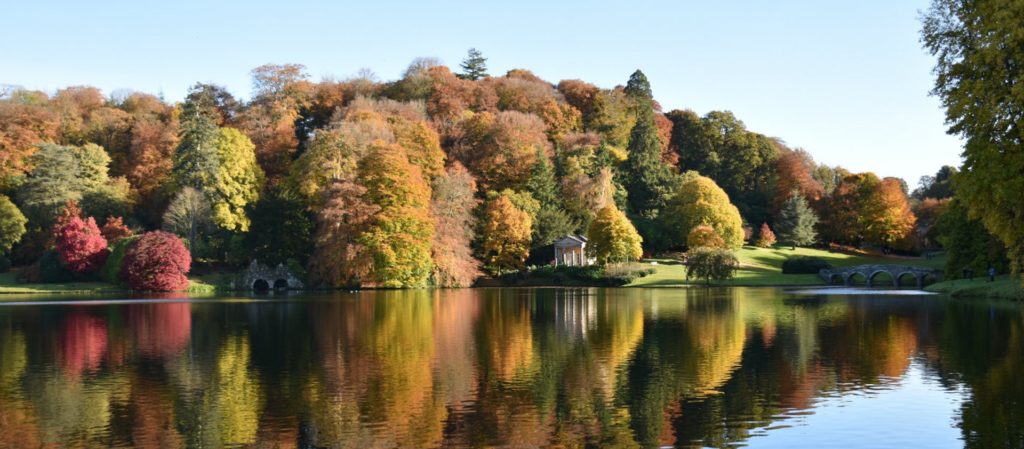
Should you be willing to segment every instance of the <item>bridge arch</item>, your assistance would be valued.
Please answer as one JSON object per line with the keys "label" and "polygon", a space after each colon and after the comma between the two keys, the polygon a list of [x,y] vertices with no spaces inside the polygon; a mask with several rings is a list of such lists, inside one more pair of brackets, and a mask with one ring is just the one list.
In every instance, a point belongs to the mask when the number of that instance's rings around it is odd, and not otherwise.
{"label": "bridge arch", "polygon": [[913,272],[906,271],[899,273],[896,277],[896,281],[895,283],[897,287],[901,287],[905,285],[915,285],[919,288],[923,287],[923,284],[921,275]]}
{"label": "bridge arch", "polygon": [[270,290],[270,285],[268,281],[264,279],[256,279],[252,285],[253,290],[257,292],[266,292]]}
{"label": "bridge arch", "polygon": [[273,289],[276,290],[287,290],[289,287],[288,281],[285,279],[278,279],[274,281],[273,285]]}
{"label": "bridge arch", "polygon": [[849,286],[860,285],[870,285],[870,280],[869,276],[864,273],[860,271],[851,271],[846,275],[845,280],[845,285]]}
{"label": "bridge arch", "polygon": [[893,275],[887,270],[878,270],[871,272],[868,278],[868,286],[873,287],[878,286],[880,281],[885,281],[889,283],[885,285],[890,285],[896,286],[896,282]]}

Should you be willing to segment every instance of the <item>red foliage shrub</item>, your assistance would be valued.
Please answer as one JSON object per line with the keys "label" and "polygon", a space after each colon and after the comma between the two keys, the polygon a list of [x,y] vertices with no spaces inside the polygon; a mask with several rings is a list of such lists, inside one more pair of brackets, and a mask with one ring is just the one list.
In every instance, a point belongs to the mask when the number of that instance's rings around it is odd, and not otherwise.
{"label": "red foliage shrub", "polygon": [[111,245],[124,238],[130,237],[134,234],[132,230],[125,225],[121,217],[109,217],[101,230],[102,235],[107,241]]}
{"label": "red foliage shrub", "polygon": [[176,291],[185,289],[188,285],[188,279],[186,275],[190,269],[191,255],[181,240],[176,235],[161,231],[153,231],[145,234],[127,250],[120,271],[120,276],[133,290],[156,291]]}
{"label": "red foliage shrub", "polygon": [[73,216],[62,226],[56,230],[56,248],[64,265],[71,271],[78,274],[82,274],[94,272],[100,268],[108,256],[107,242],[96,225],[95,220],[91,217],[84,221],[77,216]]}

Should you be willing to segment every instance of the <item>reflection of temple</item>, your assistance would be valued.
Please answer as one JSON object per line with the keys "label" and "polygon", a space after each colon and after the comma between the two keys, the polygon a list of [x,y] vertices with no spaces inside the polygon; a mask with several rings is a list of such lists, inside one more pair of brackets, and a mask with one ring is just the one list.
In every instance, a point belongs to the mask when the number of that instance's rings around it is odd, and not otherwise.
{"label": "reflection of temple", "polygon": [[584,338],[595,325],[597,317],[597,301],[590,289],[565,289],[556,291],[554,305],[554,315],[557,329],[560,335],[564,335],[574,340]]}

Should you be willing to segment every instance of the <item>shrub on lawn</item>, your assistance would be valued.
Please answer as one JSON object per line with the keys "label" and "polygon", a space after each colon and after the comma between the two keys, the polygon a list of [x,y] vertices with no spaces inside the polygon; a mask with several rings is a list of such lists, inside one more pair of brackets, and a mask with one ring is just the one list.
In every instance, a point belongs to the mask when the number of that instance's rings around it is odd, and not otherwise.
{"label": "shrub on lawn", "polygon": [[121,265],[120,278],[126,282],[130,288],[135,290],[152,291],[179,291],[188,288],[188,279],[186,275],[190,269],[191,261],[191,255],[179,237],[173,234],[161,231],[155,231],[144,234],[136,241],[128,247]]}
{"label": "shrub on lawn", "polygon": [[733,252],[725,249],[713,248],[697,248],[688,252],[687,263],[687,279],[694,277],[698,279],[703,279],[708,283],[713,280],[720,281],[731,279],[739,266],[739,261]]}
{"label": "shrub on lawn", "polygon": [[782,263],[782,274],[818,274],[820,270],[832,268],[832,265],[822,258],[810,256],[795,256],[789,258]]}
{"label": "shrub on lawn", "polygon": [[112,245],[106,261],[100,270],[99,275],[104,281],[114,284],[121,284],[120,273],[121,268],[125,256],[130,246],[139,240],[140,236],[131,236],[114,241]]}
{"label": "shrub on lawn", "polygon": [[74,273],[67,269],[63,263],[59,254],[54,250],[46,250],[38,262],[38,269],[25,277],[29,282],[58,283],[73,281]]}

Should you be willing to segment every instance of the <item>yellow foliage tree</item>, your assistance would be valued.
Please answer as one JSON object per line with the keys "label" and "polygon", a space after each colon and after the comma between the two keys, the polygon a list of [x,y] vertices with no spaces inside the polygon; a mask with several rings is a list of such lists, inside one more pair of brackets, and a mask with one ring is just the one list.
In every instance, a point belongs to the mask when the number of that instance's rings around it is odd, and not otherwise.
{"label": "yellow foliage tree", "polygon": [[596,258],[599,264],[604,264],[637,260],[642,256],[642,239],[629,219],[611,203],[601,209],[589,226],[587,235],[589,249],[588,253]]}
{"label": "yellow foliage tree", "polygon": [[247,205],[258,200],[261,188],[264,183],[264,175],[256,160],[254,144],[241,132],[233,128],[220,128],[215,142],[219,159],[218,170],[214,173],[212,190],[209,194],[213,211],[213,221],[222,228],[229,230],[248,231],[250,222],[245,211]]}
{"label": "yellow foliage tree", "polygon": [[531,239],[532,219],[529,213],[515,206],[507,194],[503,193],[489,201],[485,213],[483,249],[487,261],[500,271],[506,268],[517,268],[521,267],[529,253]]}
{"label": "yellow foliage tree", "polygon": [[742,219],[738,210],[731,202],[727,194],[712,179],[702,176],[689,177],[681,184],[663,214],[666,223],[679,243],[696,227],[702,225],[710,226],[724,241],[726,247],[736,249],[742,246],[744,238],[742,227]]}
{"label": "yellow foliage tree", "polygon": [[726,248],[725,240],[716,232],[714,228],[708,225],[698,225],[691,230],[687,237],[687,247],[692,249],[695,248]]}

